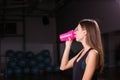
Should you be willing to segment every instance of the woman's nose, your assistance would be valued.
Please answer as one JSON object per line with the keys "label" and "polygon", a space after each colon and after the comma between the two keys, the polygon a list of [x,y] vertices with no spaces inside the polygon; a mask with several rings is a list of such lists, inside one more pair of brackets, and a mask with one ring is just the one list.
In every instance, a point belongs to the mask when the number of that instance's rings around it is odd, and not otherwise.
{"label": "woman's nose", "polygon": [[75,36],[76,35],[76,31],[74,31]]}

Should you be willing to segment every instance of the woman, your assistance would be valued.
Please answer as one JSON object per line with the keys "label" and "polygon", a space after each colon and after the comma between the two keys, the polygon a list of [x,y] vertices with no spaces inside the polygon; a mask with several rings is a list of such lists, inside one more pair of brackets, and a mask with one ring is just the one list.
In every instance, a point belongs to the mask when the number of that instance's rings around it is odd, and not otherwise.
{"label": "woman", "polygon": [[75,56],[71,59],[69,61],[69,57],[70,49],[72,44],[72,40],[70,39],[67,41],[66,41],[64,53],[62,58],[60,68],[61,70],[65,70],[70,68],[73,67],[73,80],[97,80],[97,74],[98,72],[102,72],[104,64],[104,58],[102,46],[100,30],[99,31],[99,27],[96,21],[91,19],[85,19],[81,20],[75,30],[76,40],[76,41],[81,43],[83,45],[83,49]]}

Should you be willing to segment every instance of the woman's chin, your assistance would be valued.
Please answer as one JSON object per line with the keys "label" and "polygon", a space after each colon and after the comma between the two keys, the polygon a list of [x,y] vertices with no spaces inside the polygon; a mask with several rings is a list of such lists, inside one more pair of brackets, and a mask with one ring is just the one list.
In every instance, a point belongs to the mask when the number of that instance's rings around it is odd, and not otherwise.
{"label": "woman's chin", "polygon": [[80,42],[80,40],[76,38],[76,40],[75,38],[76,42]]}
{"label": "woman's chin", "polygon": [[75,40],[78,41],[77,37]]}

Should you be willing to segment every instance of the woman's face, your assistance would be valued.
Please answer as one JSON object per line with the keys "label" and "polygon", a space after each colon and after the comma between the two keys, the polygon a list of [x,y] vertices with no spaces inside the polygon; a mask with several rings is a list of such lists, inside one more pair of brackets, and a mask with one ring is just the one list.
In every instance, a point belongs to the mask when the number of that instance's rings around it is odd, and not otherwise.
{"label": "woman's face", "polygon": [[74,32],[75,30],[76,40],[76,41],[80,42],[84,39],[85,35],[86,31],[85,33],[86,30],[82,29],[81,25],[79,23],[78,25],[75,29]]}

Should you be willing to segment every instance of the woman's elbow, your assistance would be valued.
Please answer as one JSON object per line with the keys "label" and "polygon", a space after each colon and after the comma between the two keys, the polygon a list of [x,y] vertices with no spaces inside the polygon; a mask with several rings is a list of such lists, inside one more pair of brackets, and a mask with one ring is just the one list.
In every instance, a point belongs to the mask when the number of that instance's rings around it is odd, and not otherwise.
{"label": "woman's elbow", "polygon": [[62,67],[61,68],[60,66],[60,70],[63,71],[66,69]]}

